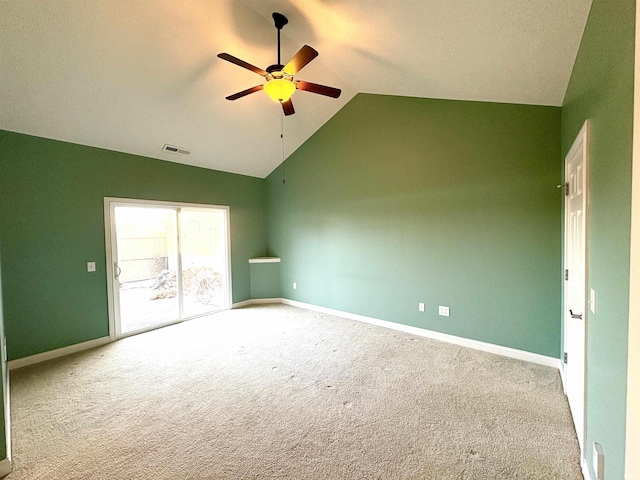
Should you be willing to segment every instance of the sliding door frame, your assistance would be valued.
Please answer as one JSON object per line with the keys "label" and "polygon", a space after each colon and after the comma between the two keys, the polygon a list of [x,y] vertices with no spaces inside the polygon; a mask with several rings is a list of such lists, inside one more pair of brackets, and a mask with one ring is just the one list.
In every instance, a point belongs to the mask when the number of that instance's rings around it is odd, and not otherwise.
{"label": "sliding door frame", "polygon": [[[116,228],[113,212],[116,206],[169,208],[178,209],[216,209],[225,211],[225,224],[226,232],[225,244],[227,288],[226,297],[226,306],[222,310],[232,308],[232,286],[230,224],[230,206],[189,203],[110,197],[104,197],[105,244],[106,250],[106,266],[109,320],[109,337],[111,341],[131,335],[143,332],[135,331],[122,335],[116,321],[116,313],[120,308],[118,300],[114,294],[114,283],[115,275],[113,261],[113,252],[117,249]],[[177,214],[178,260],[180,267],[182,260],[182,254],[180,242],[180,218]],[[155,325],[152,329],[158,328],[179,322],[185,319],[180,319]],[[182,299],[179,297],[180,307],[180,318],[183,314]],[[190,319],[210,314],[207,313],[188,318]],[[181,282],[182,278],[176,279]]]}

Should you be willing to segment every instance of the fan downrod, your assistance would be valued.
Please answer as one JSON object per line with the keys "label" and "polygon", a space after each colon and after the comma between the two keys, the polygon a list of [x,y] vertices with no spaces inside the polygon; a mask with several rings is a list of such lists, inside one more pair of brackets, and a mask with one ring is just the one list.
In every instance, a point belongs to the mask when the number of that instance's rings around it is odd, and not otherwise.
{"label": "fan downrod", "polygon": [[[272,66],[268,68],[276,67],[280,67],[281,63],[280,46],[280,32],[283,27],[288,23],[288,19],[283,15],[277,12],[273,12],[272,16],[274,20],[275,26],[277,29],[277,45],[278,61],[276,66]],[[269,69],[266,70],[269,71]]]}

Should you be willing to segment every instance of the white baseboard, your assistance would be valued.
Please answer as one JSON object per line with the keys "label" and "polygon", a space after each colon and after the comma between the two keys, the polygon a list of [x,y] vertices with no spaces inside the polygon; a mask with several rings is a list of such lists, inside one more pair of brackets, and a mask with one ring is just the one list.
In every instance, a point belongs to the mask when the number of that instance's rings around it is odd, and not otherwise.
{"label": "white baseboard", "polygon": [[282,303],[282,299],[280,298],[264,298],[260,299],[253,299],[251,300],[252,304],[278,304]]}
{"label": "white baseboard", "polygon": [[231,307],[233,309],[242,308],[248,306],[250,306],[252,301],[250,300],[244,300],[246,301],[236,302],[238,303],[233,303]]}
{"label": "white baseboard", "polygon": [[10,460],[6,458],[0,461],[0,477],[3,477],[7,475],[12,472],[12,465]]}
{"label": "white baseboard", "polygon": [[111,342],[110,336],[107,336],[96,339],[45,352],[13,360],[12,360],[7,363],[9,370],[13,370],[30,365],[38,363],[56,358],[100,346]]}
{"label": "white baseboard", "polygon": [[247,300],[240,302],[232,304],[232,309],[240,308],[252,305],[261,304],[278,304],[283,302],[281,298],[264,298],[260,299],[253,299]]}
{"label": "white baseboard", "polygon": [[[93,348],[109,343],[113,340],[107,336],[73,345],[21,358],[9,361],[7,364],[9,370],[13,370],[30,365]],[[232,309],[258,304],[281,303],[281,298],[266,298],[262,299],[252,299],[232,304]]]}
{"label": "white baseboard", "polygon": [[[555,358],[520,350],[438,332],[388,321],[305,303],[282,298],[264,298],[262,299],[250,299],[232,304],[233,309],[259,304],[274,304],[281,303],[337,316],[383,327],[462,346],[555,368],[559,370],[564,383],[561,360]],[[8,368],[12,370],[55,358],[100,346],[108,343],[112,340],[108,336],[81,343],[9,361]]]}
{"label": "white baseboard", "polygon": [[565,372],[564,365],[564,364],[561,360],[559,370],[563,387],[563,391],[566,396],[567,389]]}
{"label": "white baseboard", "polygon": [[533,363],[554,368],[561,369],[562,364],[560,359],[520,350],[456,336],[442,333],[421,328],[409,326],[393,322],[341,311],[328,308],[282,298],[282,303],[310,310],[329,314],[353,320],[375,325],[416,335],[458,345]]}

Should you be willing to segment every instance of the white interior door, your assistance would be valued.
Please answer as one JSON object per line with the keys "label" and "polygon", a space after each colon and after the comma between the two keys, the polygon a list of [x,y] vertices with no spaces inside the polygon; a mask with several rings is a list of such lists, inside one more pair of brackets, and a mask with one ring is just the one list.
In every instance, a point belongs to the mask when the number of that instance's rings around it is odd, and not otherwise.
{"label": "white interior door", "polygon": [[586,359],[585,353],[587,311],[586,298],[586,279],[587,275],[586,258],[587,182],[588,125],[586,121],[565,160],[566,187],[565,206],[565,277],[564,300],[564,338],[566,391],[581,451],[582,458],[584,458]]}
{"label": "white interior door", "polygon": [[228,309],[231,303],[229,228],[229,207],[225,207],[105,198],[105,216],[107,248],[107,269],[109,288],[110,336],[115,339],[193,318]]}

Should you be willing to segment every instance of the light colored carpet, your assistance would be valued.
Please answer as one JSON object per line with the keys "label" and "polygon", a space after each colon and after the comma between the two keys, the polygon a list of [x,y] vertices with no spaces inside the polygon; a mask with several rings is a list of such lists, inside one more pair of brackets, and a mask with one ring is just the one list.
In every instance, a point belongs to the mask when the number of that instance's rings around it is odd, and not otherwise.
{"label": "light colored carpet", "polygon": [[14,471],[8,480],[126,479],[581,479],[578,446],[557,370],[547,368],[339,318],[282,305],[238,309],[119,341],[101,348],[14,371],[11,376]]}

